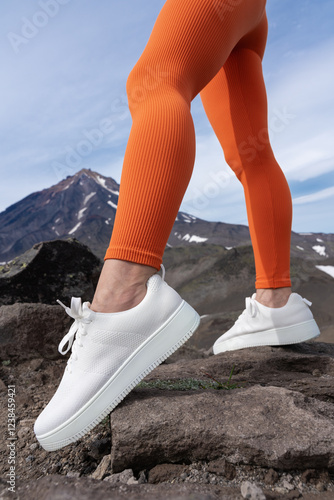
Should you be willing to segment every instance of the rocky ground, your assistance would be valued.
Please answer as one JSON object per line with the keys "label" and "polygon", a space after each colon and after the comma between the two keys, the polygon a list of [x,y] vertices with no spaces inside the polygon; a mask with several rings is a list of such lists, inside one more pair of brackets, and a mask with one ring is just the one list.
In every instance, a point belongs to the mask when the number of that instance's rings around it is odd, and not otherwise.
{"label": "rocky ground", "polygon": [[[1,362],[1,433],[8,445],[7,412],[8,386],[15,386],[16,421],[15,464],[17,498],[102,498],[166,499],[319,498],[334,498],[334,384],[334,345],[311,343],[290,347],[249,349],[213,356],[186,346],[148,376],[142,384],[133,391],[113,413],[81,440],[58,451],[46,452],[38,444],[33,433],[34,420],[53,394],[65,366],[65,359],[48,359],[40,356],[20,361]],[[8,499],[14,497],[6,488],[9,450],[4,446],[1,452],[1,498]],[[247,486],[253,493],[247,497]],[[232,377],[228,380],[234,366]]]}
{"label": "rocky ground", "polygon": [[[0,500],[16,498],[27,500],[89,499],[239,500],[246,498],[254,500],[292,498],[325,500],[334,498],[334,343],[316,342],[281,348],[268,347],[249,349],[213,356],[208,349],[219,335],[229,328],[241,311],[242,280],[248,283],[253,279],[248,248],[226,258],[225,254],[217,257],[199,255],[192,268],[181,251],[174,252],[174,261],[169,263],[170,282],[203,316],[200,328],[189,342],[149,375],[109,416],[81,440],[56,452],[47,452],[40,447],[33,433],[34,421],[56,391],[67,360],[58,353],[58,345],[72,322],[60,306],[52,305],[57,297],[68,304],[72,295],[88,298],[92,295],[100,264],[84,245],[69,241],[40,244],[0,273],[0,431],[3,438],[0,453]],[[301,293],[312,291],[321,329],[327,328],[328,342],[332,339],[332,314],[330,290],[327,276],[318,281],[312,276],[301,279]],[[80,276],[77,264],[85,262],[86,272]],[[14,420],[9,422],[8,404],[13,405]],[[15,493],[8,490],[10,479],[15,480]],[[49,277],[45,267],[52,259],[52,269]],[[215,301],[222,306],[208,310]]]}

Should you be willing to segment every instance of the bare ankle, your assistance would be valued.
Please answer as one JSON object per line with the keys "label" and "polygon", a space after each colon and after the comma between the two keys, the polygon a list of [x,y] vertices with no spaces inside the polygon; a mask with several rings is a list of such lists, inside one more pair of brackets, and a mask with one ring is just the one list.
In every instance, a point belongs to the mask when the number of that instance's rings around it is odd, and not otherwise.
{"label": "bare ankle", "polygon": [[94,296],[94,298],[90,307],[94,312],[110,313],[126,311],[138,305],[144,298],[147,290],[146,285],[141,285],[143,286],[131,287],[112,291],[105,289],[100,289]]}
{"label": "bare ankle", "polygon": [[263,305],[269,307],[276,308],[283,307],[287,302],[291,293],[291,287],[284,287],[280,288],[272,289],[274,288],[262,289],[257,289],[256,294],[256,300]]}
{"label": "bare ankle", "polygon": [[125,311],[134,307],[139,304],[146,294],[146,282],[152,275],[156,273],[156,269],[152,267],[131,262],[114,259],[110,259],[105,261],[99,280],[91,306],[91,309],[96,312],[112,313]]}

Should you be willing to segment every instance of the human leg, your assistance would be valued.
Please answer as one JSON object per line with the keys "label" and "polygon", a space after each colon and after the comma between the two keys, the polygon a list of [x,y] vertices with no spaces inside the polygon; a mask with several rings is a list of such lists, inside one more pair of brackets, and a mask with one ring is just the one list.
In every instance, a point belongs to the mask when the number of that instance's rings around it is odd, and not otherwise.
{"label": "human leg", "polygon": [[[118,311],[138,303],[145,292],[146,271],[152,273],[160,267],[164,250],[192,172],[195,156],[195,135],[190,109],[190,102],[221,68],[236,43],[258,23],[264,10],[265,1],[248,2],[244,0],[188,0],[181,3],[177,0],[168,0],[159,15],[145,50],[128,78],[127,87],[129,106],[133,121],[124,159],[117,212],[110,244],[106,254],[106,261],[92,305],[93,310],[104,312]],[[140,276],[140,282],[137,287],[132,286],[127,275],[125,261],[131,261]],[[123,302],[117,276],[121,276],[127,299]],[[149,267],[142,271],[142,265]]]}
{"label": "human leg", "polygon": [[234,171],[244,188],[249,224],[256,266],[256,294],[246,299],[246,307],[233,326],[215,341],[213,348],[214,354],[250,347],[294,344],[315,338],[320,333],[309,307],[311,303],[296,293],[291,293],[290,270],[290,246],[292,207],[290,191],[284,175],[275,158],[270,145],[268,130],[266,93],[262,72],[262,59],[265,46],[267,30],[266,15],[255,29],[240,40],[230,55],[224,66],[211,82],[202,90],[201,96],[205,110],[224,151],[227,162]]}
{"label": "human leg", "polygon": [[257,300],[265,305],[279,308],[285,304],[291,292],[290,269],[290,244],[292,209],[290,190],[284,175],[274,156],[270,145],[267,120],[267,103],[262,71],[262,59],[266,41],[267,24],[265,15],[256,29],[241,40],[232,52],[224,66],[209,84],[200,93],[204,108],[212,126],[223,148],[226,160],[242,184],[244,189],[249,224],[256,266],[256,276]]}
{"label": "human leg", "polygon": [[[190,111],[190,102],[218,71],[239,39],[257,24],[266,1],[230,0],[215,1],[209,0],[168,0],[162,10],[143,55],[129,77],[127,88],[133,123],[124,161],[117,214],[111,242],[106,257],[115,262],[105,266],[93,305],[97,303],[97,312],[86,303],[82,305],[79,298],[72,299],[70,308],[63,306],[75,322],[58,347],[62,354],[72,351],[59,387],[54,396],[35,422],[34,430],[42,446],[48,450],[55,450],[75,441],[95,426],[153,369],[177,349],[193,334],[199,323],[199,315],[164,280],[164,274],[146,277],[160,267],[163,252],[193,168],[195,149],[194,131]],[[128,281],[128,273],[132,281],[131,289],[139,300],[139,288],[146,281],[147,292],[140,303],[125,310],[112,311],[113,289]],[[123,261],[117,273],[114,267],[116,261]],[[130,291],[123,303],[131,304]],[[137,266],[147,266],[146,270],[139,271]]]}

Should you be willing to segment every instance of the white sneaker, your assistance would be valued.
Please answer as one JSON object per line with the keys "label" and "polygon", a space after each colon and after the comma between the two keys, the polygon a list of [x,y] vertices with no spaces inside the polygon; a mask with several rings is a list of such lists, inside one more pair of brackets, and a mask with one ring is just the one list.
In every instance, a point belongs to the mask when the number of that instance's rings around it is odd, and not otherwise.
{"label": "white sneaker", "polygon": [[320,332],[312,313],[308,306],[313,305],[308,300],[303,298],[298,293],[292,293],[285,306],[278,308],[273,308],[265,306],[260,303],[255,299],[256,293],[250,298],[246,298],[246,308],[237,320],[231,329],[217,339],[213,347],[214,354],[251,347],[288,345],[303,342],[319,336]]}
{"label": "white sneaker", "polygon": [[[35,422],[34,430],[37,438],[43,448],[51,452],[79,439],[96,425],[117,406],[128,393],[151,371],[168,357],[188,339],[198,327],[200,319],[196,311],[179,296],[164,280],[164,266],[162,277],[156,273],[147,280],[147,292],[142,302],[135,307],[123,312],[106,314],[93,312],[86,301],[82,307],[80,298],[72,298],[71,308],[65,307],[67,313],[76,320],[59,345],[59,351],[64,355],[72,346],[72,352],[57,391]],[[64,350],[66,342],[69,346]]]}

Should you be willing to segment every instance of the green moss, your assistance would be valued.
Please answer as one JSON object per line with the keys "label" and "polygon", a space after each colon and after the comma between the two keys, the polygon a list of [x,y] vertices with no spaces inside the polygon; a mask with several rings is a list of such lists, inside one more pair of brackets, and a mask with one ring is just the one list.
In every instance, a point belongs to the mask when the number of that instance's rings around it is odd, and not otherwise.
{"label": "green moss", "polygon": [[3,362],[2,360],[2,365],[7,366],[12,362],[9,360],[4,360]]}
{"label": "green moss", "polygon": [[178,390],[185,391],[194,390],[205,389],[209,388],[206,381],[199,380],[195,379],[179,379],[175,380],[156,380],[148,382],[143,381],[138,384],[138,388],[158,389],[165,390]]}
{"label": "green moss", "polygon": [[195,379],[195,378],[169,380],[156,380],[148,382],[142,381],[136,386],[139,388],[155,389],[166,390],[176,390],[180,391],[201,390],[211,389],[220,390],[229,390],[233,389],[242,388],[243,386],[238,383],[232,383],[231,380],[234,369],[234,365],[226,382],[222,382],[216,379],[207,373],[203,373],[203,375],[207,376],[210,380]]}
{"label": "green moss", "polygon": [[109,415],[107,415],[101,422],[102,425],[109,425]]}

